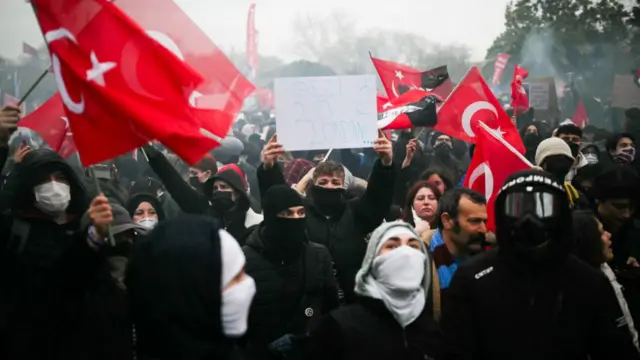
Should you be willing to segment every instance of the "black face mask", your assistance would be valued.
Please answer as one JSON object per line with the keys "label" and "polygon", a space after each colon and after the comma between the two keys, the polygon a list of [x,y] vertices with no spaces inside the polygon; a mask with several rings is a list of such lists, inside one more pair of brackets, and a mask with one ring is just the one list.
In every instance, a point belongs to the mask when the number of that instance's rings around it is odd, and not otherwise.
{"label": "black face mask", "polygon": [[318,186],[313,186],[311,189],[311,195],[316,206],[320,212],[327,216],[337,216],[344,210],[346,190],[342,188],[331,189]]}
{"label": "black face mask", "polygon": [[190,176],[189,179],[189,184],[196,189],[199,190],[201,189],[202,185],[200,182],[198,177],[196,176]]}
{"label": "black face mask", "polygon": [[307,242],[306,227],[306,218],[289,219],[277,217],[273,219],[265,220],[265,230],[264,228],[265,244],[268,252],[275,256],[278,254],[285,257],[290,257],[299,255]]}
{"label": "black face mask", "polygon": [[575,143],[571,141],[568,141],[567,144],[569,145],[572,155],[574,158],[578,156],[580,148],[580,145]]}
{"label": "black face mask", "polygon": [[533,148],[537,147],[540,142],[540,136],[534,133],[526,133],[524,137],[524,144],[526,148]]}
{"label": "black face mask", "polygon": [[234,200],[232,198],[232,192],[224,191],[217,191],[212,194],[211,201],[212,207],[218,212],[223,213],[232,210],[235,204]]}
{"label": "black face mask", "polygon": [[563,156],[558,157],[552,158],[545,160],[545,170],[555,176],[558,181],[564,182],[565,177],[569,172],[574,161],[567,157]]}
{"label": "black face mask", "polygon": [[440,143],[434,147],[434,150],[435,156],[441,159],[449,159],[451,156],[452,151],[452,147],[445,143]]}

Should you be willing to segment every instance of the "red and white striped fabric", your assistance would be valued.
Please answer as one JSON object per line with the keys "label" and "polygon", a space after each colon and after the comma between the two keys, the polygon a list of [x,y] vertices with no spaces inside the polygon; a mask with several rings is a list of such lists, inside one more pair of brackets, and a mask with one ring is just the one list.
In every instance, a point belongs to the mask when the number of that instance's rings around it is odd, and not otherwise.
{"label": "red and white striped fabric", "polygon": [[494,85],[498,85],[500,84],[500,80],[503,74],[510,57],[510,55],[505,53],[501,53],[497,55],[494,65],[494,73],[492,79],[492,84]]}

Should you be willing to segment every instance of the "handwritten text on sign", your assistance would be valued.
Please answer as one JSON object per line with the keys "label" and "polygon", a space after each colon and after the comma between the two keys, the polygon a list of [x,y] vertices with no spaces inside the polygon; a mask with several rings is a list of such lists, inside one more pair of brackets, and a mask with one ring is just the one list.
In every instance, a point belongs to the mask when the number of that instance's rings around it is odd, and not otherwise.
{"label": "handwritten text on sign", "polygon": [[376,82],[374,75],[359,75],[355,76],[306,77],[296,78],[279,78],[275,80],[275,93],[276,123],[279,141],[288,150],[309,150],[372,147],[377,134]]}

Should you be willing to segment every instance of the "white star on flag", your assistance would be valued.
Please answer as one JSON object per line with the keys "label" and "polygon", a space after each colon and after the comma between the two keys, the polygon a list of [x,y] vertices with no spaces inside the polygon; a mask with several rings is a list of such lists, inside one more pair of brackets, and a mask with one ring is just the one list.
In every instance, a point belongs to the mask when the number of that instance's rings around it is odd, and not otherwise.
{"label": "white star on flag", "polygon": [[91,69],[87,70],[86,75],[87,73],[87,80],[93,81],[99,85],[104,87],[105,83],[103,75],[107,72],[111,70],[116,67],[116,62],[106,62],[100,63],[95,53],[92,50],[90,57],[92,65]]}
{"label": "white star on flag", "polygon": [[492,133],[498,137],[503,138],[503,135],[507,133],[503,131],[502,131],[500,126],[496,129],[491,129]]}
{"label": "white star on flag", "polygon": [[401,80],[405,77],[404,76],[401,71],[395,71],[396,77]]}

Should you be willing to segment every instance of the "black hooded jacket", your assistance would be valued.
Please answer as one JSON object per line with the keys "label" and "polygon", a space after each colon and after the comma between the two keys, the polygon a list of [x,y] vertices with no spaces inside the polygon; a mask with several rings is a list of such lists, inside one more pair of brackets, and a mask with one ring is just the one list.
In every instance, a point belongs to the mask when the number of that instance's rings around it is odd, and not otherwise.
{"label": "black hooded jacket", "polygon": [[[58,154],[50,150],[40,149],[27,154],[22,162],[16,165],[9,175],[2,191],[1,207],[5,210],[0,217],[0,280],[3,285],[0,291],[0,359],[73,359],[72,350],[76,345],[78,328],[83,315],[84,299],[88,288],[99,267],[99,255],[89,247],[86,241],[86,229],[80,229],[80,220],[88,205],[88,199],[80,178]],[[66,223],[59,224],[35,208],[34,187],[37,181],[56,171],[62,172],[70,184],[71,200],[66,212]]]}
{"label": "black hooded jacket", "polygon": [[[589,359],[594,360],[617,359],[638,359],[640,355],[633,345],[627,326],[610,283],[602,273],[569,254],[571,247],[571,215],[568,199],[560,183],[551,180],[545,172],[525,171],[511,175],[496,198],[496,237],[500,247],[472,258],[456,271],[443,303],[441,325],[444,335],[444,359],[533,359]],[[506,194],[519,188],[521,192],[534,190],[554,193],[560,204],[554,211],[562,211],[561,226],[549,231],[554,235],[545,243],[523,252],[510,231],[511,222],[503,222]]]}
{"label": "black hooded jacket", "polygon": [[222,268],[219,229],[209,217],[190,215],[183,215],[177,218],[158,224],[146,239],[137,243],[134,249],[128,269],[126,281],[129,297],[131,313],[136,328],[137,351],[138,359],[160,359],[225,360],[234,358],[234,343],[224,336],[221,320],[222,302],[221,294]]}
{"label": "black hooded jacket", "polygon": [[[228,232],[242,244],[245,238],[251,234],[252,228],[259,224],[262,219],[260,215],[255,213],[250,207],[251,202],[243,187],[236,190],[242,197],[235,209],[231,212],[226,214],[220,214],[215,208],[215,204],[212,204],[209,191],[203,195],[182,179],[181,175],[174,169],[165,156],[152,146],[145,146],[144,148],[149,160],[149,165],[161,180],[164,184],[166,189],[183,212],[187,214],[198,214],[211,216],[223,226],[225,227]],[[234,186],[237,180],[229,184]],[[209,187],[214,184],[211,181],[210,185],[204,184]]]}
{"label": "black hooded jacket", "polygon": [[[393,200],[393,191],[397,173],[397,168],[395,164],[388,167],[383,166],[380,160],[376,160],[371,173],[365,193],[362,197],[346,201],[342,215],[330,218],[321,213],[317,208],[312,198],[307,197],[305,201],[307,225],[307,233],[310,241],[324,245],[329,251],[334,263],[334,268],[340,289],[344,294],[344,300],[349,303],[356,300],[354,290],[356,273],[360,269],[367,245],[365,238],[380,224],[388,213]],[[271,186],[286,184],[279,166],[275,165],[272,169],[266,170],[261,165],[258,170],[258,176],[261,194],[265,194]]]}
{"label": "black hooded jacket", "polygon": [[331,256],[325,246],[311,242],[306,245],[301,255],[289,263],[271,258],[265,253],[263,227],[259,227],[251,235],[243,248],[246,258],[245,271],[255,280],[257,292],[252,304],[249,321],[249,330],[247,334],[249,359],[263,359],[268,344],[285,334],[304,335],[325,314],[339,306],[338,291],[333,273]]}

